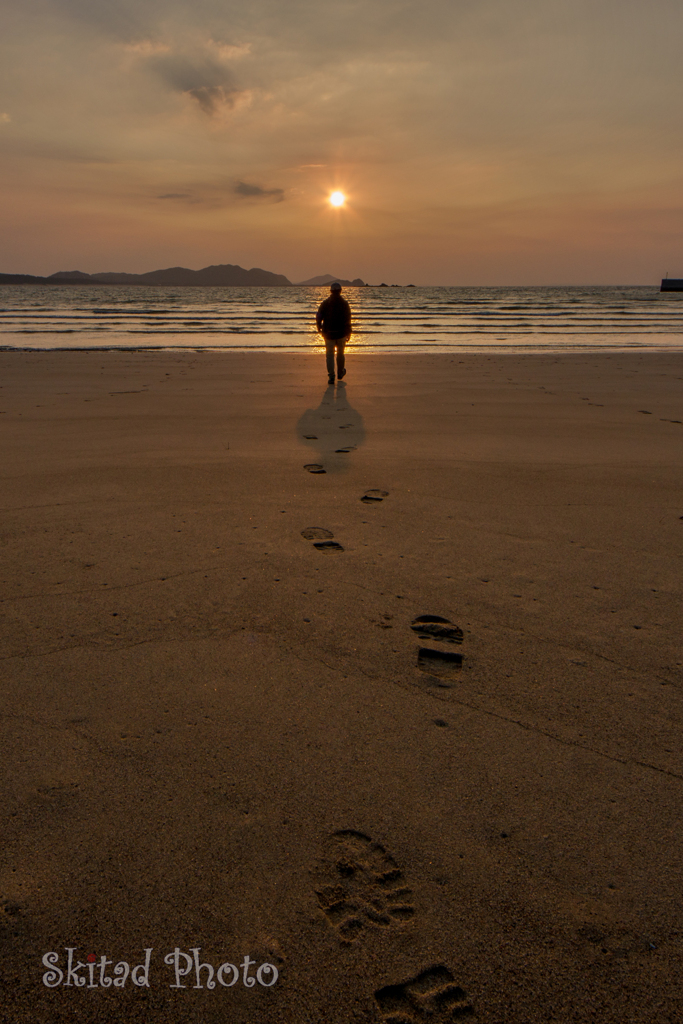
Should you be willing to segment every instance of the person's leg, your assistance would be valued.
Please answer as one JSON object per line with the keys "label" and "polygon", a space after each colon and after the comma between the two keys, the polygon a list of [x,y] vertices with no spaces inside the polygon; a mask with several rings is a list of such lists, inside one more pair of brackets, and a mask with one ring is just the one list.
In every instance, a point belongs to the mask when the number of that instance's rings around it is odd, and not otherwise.
{"label": "person's leg", "polygon": [[339,380],[345,375],[345,346],[347,339],[343,338],[336,342],[337,350],[337,369]]}
{"label": "person's leg", "polygon": [[325,343],[326,347],[326,361],[328,376],[330,379],[334,379],[335,373],[335,363],[334,359],[335,341],[326,339]]}

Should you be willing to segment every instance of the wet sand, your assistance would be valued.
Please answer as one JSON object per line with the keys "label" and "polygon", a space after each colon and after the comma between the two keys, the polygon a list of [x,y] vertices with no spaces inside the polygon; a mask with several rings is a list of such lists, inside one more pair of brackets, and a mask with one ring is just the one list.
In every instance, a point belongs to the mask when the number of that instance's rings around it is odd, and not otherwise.
{"label": "wet sand", "polygon": [[[323,356],[225,353],[0,353],[1,513],[2,858],[0,865],[2,1022],[226,1022],[236,1024],[349,1024],[353,1022],[581,1022],[663,1024],[682,1020],[680,551],[683,534],[683,354],[359,356],[349,352],[346,386],[328,390]],[[43,956],[53,950],[64,973],[68,947],[74,950],[85,986],[43,985]],[[117,964],[142,965],[149,948],[149,985],[106,985]],[[208,968],[196,980],[192,948],[204,964],[234,963],[210,989]],[[193,970],[177,979],[164,958],[176,948]]]}

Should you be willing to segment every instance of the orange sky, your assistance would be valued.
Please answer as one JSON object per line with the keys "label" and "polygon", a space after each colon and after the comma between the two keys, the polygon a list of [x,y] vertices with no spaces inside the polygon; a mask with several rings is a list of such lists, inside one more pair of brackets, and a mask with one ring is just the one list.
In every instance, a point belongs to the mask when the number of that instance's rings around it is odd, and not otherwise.
{"label": "orange sky", "polygon": [[[335,0],[254,0],[240,5],[224,0],[30,0],[4,12],[0,26],[1,271],[46,274],[59,270],[142,272],[161,267],[232,263],[284,273],[293,281],[323,273],[400,283],[445,284],[656,283],[662,275],[683,276],[682,150],[680,90],[683,5],[672,0],[572,0],[423,0]],[[326,199],[335,187],[349,194],[344,210],[332,210]]]}

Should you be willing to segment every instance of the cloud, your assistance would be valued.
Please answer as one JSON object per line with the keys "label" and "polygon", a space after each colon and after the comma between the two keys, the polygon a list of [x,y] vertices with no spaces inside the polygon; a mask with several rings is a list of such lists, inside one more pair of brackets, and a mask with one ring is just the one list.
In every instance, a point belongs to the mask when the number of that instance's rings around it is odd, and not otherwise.
{"label": "cloud", "polygon": [[213,115],[223,108],[232,108],[245,92],[236,86],[233,75],[223,62],[203,54],[188,56],[182,54],[162,53],[157,51],[150,54],[147,64],[171,89],[189,96],[196,101],[202,111],[208,115]]}
{"label": "cloud", "polygon": [[250,43],[235,45],[213,40],[211,40],[209,45],[216,50],[220,59],[225,61],[239,59],[250,54],[252,48]]}
{"label": "cloud", "polygon": [[241,181],[235,185],[234,192],[238,195],[249,198],[273,198],[276,202],[280,202],[284,200],[284,189],[278,188],[267,190],[255,185],[251,185]]}
{"label": "cloud", "polygon": [[124,44],[124,50],[131,53],[146,56],[154,55],[160,53],[166,53],[170,51],[170,47],[164,43],[147,39],[135,42]]}
{"label": "cloud", "polygon": [[[338,0],[322,18],[318,0],[249,0],[33,0],[7,6],[0,41],[0,129],[5,157],[0,163],[0,192],[13,198],[3,213],[2,238],[17,251],[33,251],[37,273],[49,242],[60,261],[64,234],[118,253],[121,217],[145,251],[161,252],[175,230],[180,261],[220,262],[226,231],[235,245],[234,261],[257,265],[281,254],[283,271],[297,281],[330,266],[376,280],[404,279],[445,281],[476,273],[459,261],[463,217],[475,224],[464,238],[483,253],[506,253],[490,272],[481,256],[481,279],[511,279],[544,231],[555,277],[576,271],[562,248],[562,233],[586,194],[595,206],[595,250],[607,264],[611,252],[625,265],[622,247],[638,256],[660,248],[674,267],[673,241],[653,215],[651,237],[638,227],[627,247],[602,209],[642,208],[646,196],[680,196],[683,135],[672,130],[670,96],[680,93],[683,71],[679,51],[683,6],[675,0],[627,1],[616,20],[612,3],[511,0],[374,0]],[[338,186],[351,196],[339,238],[319,226],[331,223],[325,197]],[[326,245],[336,262],[342,243],[363,253],[362,264],[328,262]],[[165,193],[156,199],[155,186],[192,185],[193,193]],[[91,240],[90,208],[101,210],[96,240]]]}
{"label": "cloud", "polygon": [[225,107],[230,108],[234,106],[237,98],[240,94],[240,90],[227,90],[221,86],[202,86],[190,90],[186,90],[187,94],[196,100],[203,112],[209,115],[215,114],[220,108]]}

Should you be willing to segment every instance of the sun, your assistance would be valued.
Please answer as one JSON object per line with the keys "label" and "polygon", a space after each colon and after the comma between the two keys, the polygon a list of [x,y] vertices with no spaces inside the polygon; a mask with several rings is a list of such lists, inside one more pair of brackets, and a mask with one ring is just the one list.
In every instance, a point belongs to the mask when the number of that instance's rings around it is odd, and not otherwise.
{"label": "sun", "polygon": [[330,195],[329,200],[330,204],[335,207],[342,207],[346,201],[346,197],[343,192],[339,191],[335,191]]}

